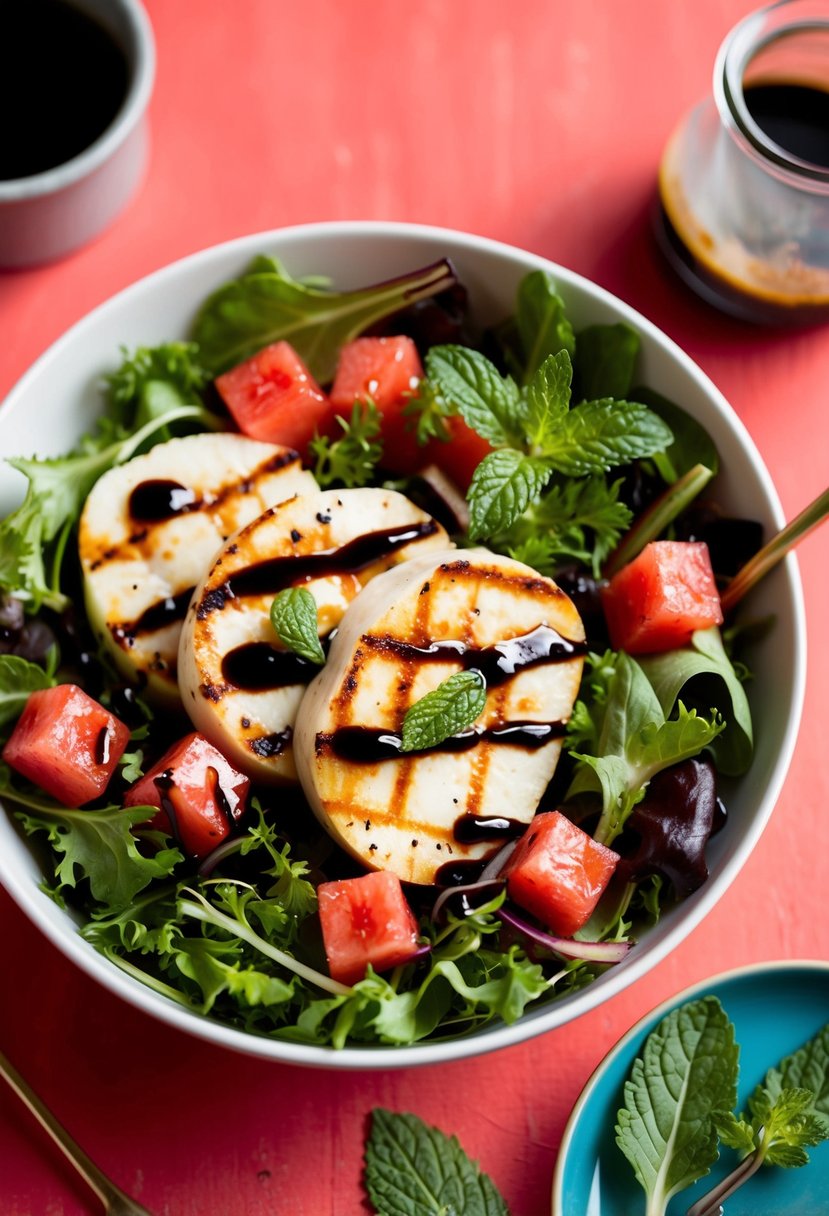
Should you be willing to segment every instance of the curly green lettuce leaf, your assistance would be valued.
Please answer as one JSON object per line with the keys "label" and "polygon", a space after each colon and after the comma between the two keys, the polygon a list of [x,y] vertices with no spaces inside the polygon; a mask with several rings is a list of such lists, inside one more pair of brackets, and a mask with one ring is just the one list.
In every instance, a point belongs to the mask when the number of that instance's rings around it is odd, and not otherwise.
{"label": "curly green lettuce leaf", "polygon": [[101,912],[115,912],[129,904],[136,894],[157,880],[169,877],[183,857],[178,849],[162,846],[160,833],[151,833],[153,851],[142,853],[142,844],[132,830],[157,814],[157,808],[108,806],[103,808],[69,808],[43,797],[22,791],[13,784],[8,766],[0,763],[0,796],[26,809],[16,813],[27,835],[44,833],[55,855],[55,895],[75,888],[81,880],[88,880],[91,896]]}
{"label": "curly green lettuce leaf", "polygon": [[54,673],[39,665],[15,655],[0,655],[0,727],[17,718],[25,707],[27,700],[32,692],[55,686]]}

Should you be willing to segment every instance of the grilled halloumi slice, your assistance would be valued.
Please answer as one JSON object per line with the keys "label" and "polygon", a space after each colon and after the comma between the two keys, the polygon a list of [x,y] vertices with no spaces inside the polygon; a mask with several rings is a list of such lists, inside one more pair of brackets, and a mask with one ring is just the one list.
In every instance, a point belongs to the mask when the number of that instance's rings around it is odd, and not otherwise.
{"label": "grilled halloumi slice", "polygon": [[191,595],[224,540],[269,507],[297,493],[318,489],[313,475],[302,469],[298,454],[287,447],[258,442],[234,433],[205,433],[171,440],[105,473],[94,486],[86,502],[80,522],[79,543],[87,611],[93,629],[127,679],[144,683],[149,696],[163,703],[178,703],[176,660],[180,630]]}
{"label": "grilled halloumi slice", "polygon": [[450,541],[442,527],[400,493],[376,488],[324,491],[298,496],[271,509],[230,538],[206,574],[193,597],[181,635],[178,664],[182,701],[194,724],[241,770],[259,782],[295,781],[292,736],[297,709],[317,666],[287,651],[277,637],[269,616],[275,594],[294,585],[305,586],[316,600],[319,636],[326,638],[332,632],[366,583],[382,572],[429,550],[445,550]]}
{"label": "grilled halloumi slice", "polygon": [[[343,618],[325,667],[310,685],[297,715],[294,750],[300,781],[313,810],[335,839],[368,867],[394,871],[403,880],[418,883],[443,882],[464,870],[463,864],[491,856],[510,835],[518,834],[531,819],[557,764],[563,733],[579,688],[585,650],[582,622],[569,597],[552,582],[523,564],[483,549],[428,554],[376,578],[360,595]],[[488,683],[485,710],[472,729],[429,750],[400,754],[400,734],[407,709],[457,670],[479,669]]]}

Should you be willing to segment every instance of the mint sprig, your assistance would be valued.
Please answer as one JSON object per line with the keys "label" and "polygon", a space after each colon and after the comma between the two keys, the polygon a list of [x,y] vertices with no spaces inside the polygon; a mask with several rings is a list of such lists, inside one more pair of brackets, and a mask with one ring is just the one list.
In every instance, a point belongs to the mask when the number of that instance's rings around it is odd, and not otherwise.
{"label": "mint sprig", "polygon": [[486,687],[483,675],[477,670],[456,672],[410,707],[405,716],[401,734],[402,739],[401,752],[424,750],[438,745],[448,738],[472,725],[483,711],[486,701]]}
{"label": "mint sprig", "polygon": [[398,1114],[376,1108],[372,1113],[371,1131],[365,1147],[365,1179],[367,1191],[378,1216],[509,1216],[506,1204],[490,1179],[466,1154],[454,1136],[448,1136],[411,1114]]}
{"label": "mint sprig", "polygon": [[281,642],[289,649],[305,660],[320,666],[324,665],[326,657],[319,639],[317,606],[313,596],[305,587],[291,587],[283,590],[275,597],[270,610],[271,622]]}
{"label": "mint sprig", "polygon": [[603,473],[616,466],[664,450],[673,440],[669,426],[645,405],[606,397],[571,406],[572,362],[566,347],[548,354],[520,388],[510,376],[503,377],[481,353],[456,346],[433,347],[426,359],[427,378],[434,391],[497,449],[479,464],[469,490],[471,540],[482,540],[508,528],[534,503],[554,472],[573,478]]}

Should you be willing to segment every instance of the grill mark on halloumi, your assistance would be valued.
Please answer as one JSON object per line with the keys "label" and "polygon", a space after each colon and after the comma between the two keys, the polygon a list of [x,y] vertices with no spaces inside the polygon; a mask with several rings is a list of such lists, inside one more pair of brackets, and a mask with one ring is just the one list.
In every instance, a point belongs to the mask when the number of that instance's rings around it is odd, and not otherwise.
{"label": "grill mark on halloumi", "polygon": [[[376,580],[349,609],[331,649],[328,665],[309,688],[298,715],[294,747],[301,779],[313,809],[339,842],[369,866],[393,869],[404,881],[433,882],[443,866],[485,859],[501,846],[505,821],[520,830],[531,818],[555,768],[565,728],[578,689],[585,650],[583,628],[571,601],[555,584],[515,561],[479,549],[438,561],[422,558]],[[482,667],[490,678],[486,707],[475,727],[427,751],[399,755],[399,734],[407,709],[456,670]],[[475,839],[460,839],[472,819],[484,825]],[[356,831],[354,821],[364,813],[369,832]],[[486,822],[498,825],[488,837]]]}
{"label": "grill mark on halloumi", "polygon": [[243,771],[258,781],[278,783],[296,780],[292,751],[292,725],[305,688],[317,673],[317,665],[290,652],[279,640],[269,617],[274,596],[287,587],[302,585],[315,597],[318,630],[324,647],[349,606],[377,574],[431,547],[442,552],[449,542],[445,532],[434,520],[399,493],[374,487],[349,490],[321,491],[280,504],[234,535],[217,557],[193,596],[179,647],[180,681],[189,688],[188,708],[195,725]]}
{"label": "grill mark on halloumi", "polygon": [[[136,519],[130,514],[139,528],[123,541],[107,548],[97,557],[93,557],[94,547],[87,556],[90,572],[96,571],[105,563],[127,559],[145,559],[152,556],[157,543],[155,526],[199,511],[206,512],[221,521],[223,536],[228,536],[238,528],[238,520],[228,514],[234,499],[249,496],[254,485],[264,477],[285,469],[302,470],[301,459],[295,451],[285,448],[261,463],[243,477],[237,477],[188,502],[179,509],[154,521]],[[130,497],[135,495],[135,488]]]}
{"label": "grill mark on halloumi", "polygon": [[[80,521],[79,544],[87,611],[97,637],[105,644],[127,679],[147,679],[147,693],[173,706],[179,699],[176,671],[176,654],[181,624],[191,592],[226,537],[268,507],[303,489],[316,489],[314,477],[303,469],[295,450],[252,440],[238,434],[205,433],[167,441],[104,474],[89,495]],[[165,510],[152,507],[152,497],[159,488],[179,491],[175,504]],[[132,515],[136,492],[143,513],[157,518],[137,520]]]}

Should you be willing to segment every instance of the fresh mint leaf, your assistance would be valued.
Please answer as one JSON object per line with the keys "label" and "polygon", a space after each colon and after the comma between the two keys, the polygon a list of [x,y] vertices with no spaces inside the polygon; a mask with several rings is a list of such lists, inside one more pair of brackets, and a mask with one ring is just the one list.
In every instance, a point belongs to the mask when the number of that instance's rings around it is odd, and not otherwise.
{"label": "fresh mint leaf", "polygon": [[487,455],[476,468],[468,494],[470,509],[470,538],[475,541],[491,537],[511,526],[538,496],[550,477],[551,471],[546,462],[537,460],[511,448],[503,448]]}
{"label": "fresh mint leaf", "polygon": [[44,668],[21,657],[13,655],[0,655],[0,727],[17,718],[25,707],[30,693],[54,686],[56,681]]}
{"label": "fresh mint leaf", "polygon": [[740,775],[749,767],[753,752],[753,731],[750,707],[742,684],[723,646],[721,633],[717,627],[695,632],[688,646],[658,655],[641,657],[640,665],[652,686],[665,715],[670,716],[680,696],[687,705],[717,706],[725,722],[725,728],[716,740],[712,740],[711,747],[719,771],[728,776]]}
{"label": "fresh mint leaf", "polygon": [[672,433],[665,423],[646,407],[637,403],[607,399],[582,402],[571,409],[554,433],[547,436],[541,453],[557,471],[575,477],[603,472],[641,457],[651,456],[671,443]]}
{"label": "fresh mint leaf", "polygon": [[289,649],[307,661],[321,666],[327,661],[319,639],[317,606],[313,595],[304,586],[287,588],[277,594],[271,605],[270,616],[274,629],[281,642]]}
{"label": "fresh mint leaf", "polygon": [[716,998],[709,995],[670,1012],[648,1036],[624,1086],[624,1105],[617,1114],[616,1140],[648,1197],[648,1216],[663,1216],[672,1196],[708,1173],[717,1157],[717,1136],[713,1121],[714,1113],[732,1109],[736,1101],[738,1055],[733,1026]]}
{"label": "fresh mint leaf", "polygon": [[520,446],[522,437],[522,400],[517,387],[510,377],[504,378],[486,357],[466,347],[448,345],[433,347],[426,356],[427,381],[449,405],[451,412],[459,412],[469,426],[495,446]]}
{"label": "fresh mint leaf", "polygon": [[564,302],[557,292],[554,281],[547,272],[539,270],[525,275],[519,286],[516,304],[516,323],[522,351],[524,367],[523,383],[528,383],[549,356],[557,356],[562,349],[572,358],[577,347],[572,327],[567,317]]}
{"label": "fresh mint leaf", "polygon": [[508,1209],[493,1183],[466,1154],[455,1137],[450,1137],[411,1114],[398,1114],[377,1108],[372,1111],[371,1131],[365,1147],[365,1173],[366,1187],[377,1216],[508,1216]]}
{"label": "fresh mint leaf", "polygon": [[314,475],[320,487],[325,488],[336,485],[352,488],[365,486],[372,478],[383,454],[383,445],[380,439],[381,424],[378,410],[372,401],[354,403],[349,421],[337,415],[337,422],[343,433],[338,439],[316,435],[309,442],[309,451],[315,462]]}
{"label": "fresh mint leaf", "polygon": [[759,1087],[749,1099],[749,1107],[756,1145],[763,1163],[788,1168],[798,1167],[808,1163],[809,1157],[805,1149],[819,1144],[829,1138],[829,1126],[824,1118],[814,1112],[814,1094],[810,1089],[783,1087],[774,1097],[763,1087]]}
{"label": "fresh mint leaf", "polygon": [[406,752],[424,750],[435,746],[473,724],[483,711],[486,703],[486,686],[482,674],[475,670],[456,672],[445,680],[435,689],[423,697],[408,709],[403,721],[401,751]]}
{"label": "fresh mint leaf", "polygon": [[579,390],[583,399],[613,398],[624,399],[629,394],[641,343],[638,332],[625,323],[594,325],[579,331],[577,338],[578,361],[577,366]]}
{"label": "fresh mint leaf", "polygon": [[544,455],[556,439],[557,433],[568,413],[572,378],[572,364],[566,349],[554,355],[550,355],[534,373],[526,388],[527,405],[525,431],[530,452],[534,455]]}
{"label": "fresh mint leaf", "polygon": [[456,275],[446,259],[402,276],[363,289],[339,292],[295,280],[277,263],[259,258],[243,276],[222,286],[208,298],[196,318],[193,335],[205,364],[215,375],[239,363],[278,340],[288,340],[320,384],[326,384],[333,378],[340,349],[376,322],[410,304],[431,297],[456,283]]}
{"label": "fresh mint leaf", "polygon": [[814,1110],[829,1118],[829,1022],[815,1036],[795,1052],[785,1058],[774,1068],[768,1071],[763,1084],[774,1100],[784,1088],[807,1088],[812,1091]]}

